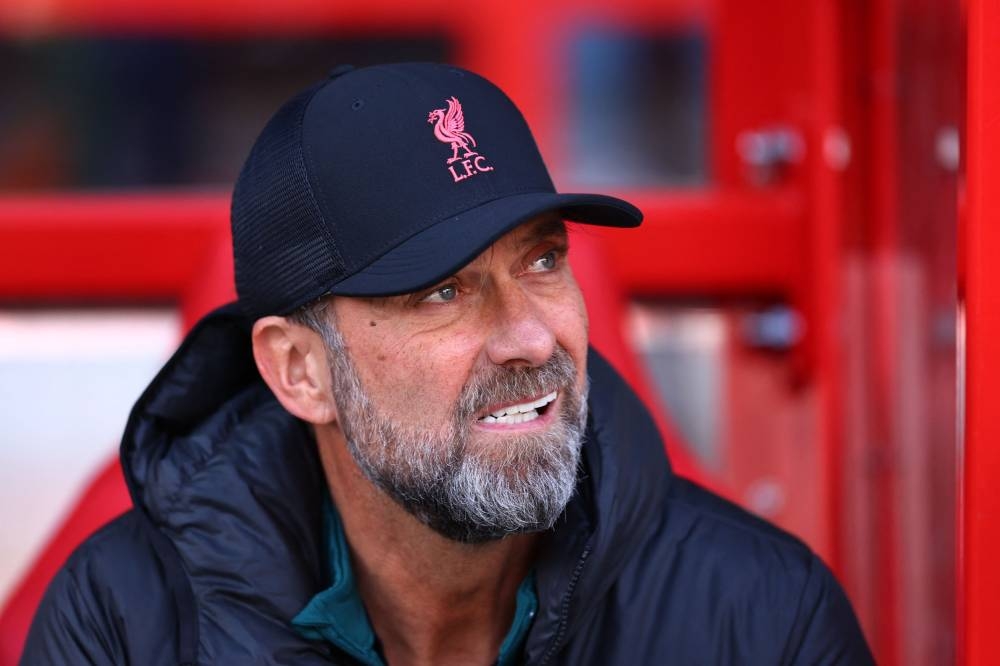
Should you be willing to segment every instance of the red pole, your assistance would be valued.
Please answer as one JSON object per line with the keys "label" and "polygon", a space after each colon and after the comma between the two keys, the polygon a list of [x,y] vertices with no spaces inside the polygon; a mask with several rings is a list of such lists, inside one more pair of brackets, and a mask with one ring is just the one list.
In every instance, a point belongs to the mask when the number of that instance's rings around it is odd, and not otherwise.
{"label": "red pole", "polygon": [[1000,497],[995,485],[1000,476],[1000,420],[995,412],[1000,394],[1000,5],[993,0],[968,0],[968,36],[966,206],[964,244],[965,366],[965,425],[960,542],[960,590],[959,663],[980,665],[996,663],[996,630],[1000,617]]}
{"label": "red pole", "polygon": [[873,256],[871,325],[872,371],[871,453],[875,462],[873,471],[872,544],[878,610],[873,627],[873,642],[881,664],[905,664],[901,627],[903,611],[900,579],[903,568],[899,548],[900,533],[898,502],[899,485],[900,433],[894,410],[900,398],[899,372],[900,318],[899,306],[900,200],[899,126],[898,122],[901,67],[897,34],[900,18],[900,1],[881,0],[871,5],[870,71],[872,95],[871,112],[871,198],[870,239]]}
{"label": "red pole", "polygon": [[809,320],[816,323],[810,332],[812,357],[817,372],[820,406],[819,441],[821,464],[819,481],[825,489],[822,509],[827,526],[827,542],[818,549],[834,571],[843,571],[842,484],[843,431],[842,426],[840,327],[841,295],[839,288],[839,271],[843,261],[842,251],[843,199],[843,166],[832,162],[823,147],[842,130],[842,99],[840,87],[843,56],[840,46],[844,37],[839,4],[832,0],[811,2],[814,114],[811,135],[812,154],[809,158],[812,201],[810,236],[808,242],[808,253],[811,275],[807,308],[812,308]]}

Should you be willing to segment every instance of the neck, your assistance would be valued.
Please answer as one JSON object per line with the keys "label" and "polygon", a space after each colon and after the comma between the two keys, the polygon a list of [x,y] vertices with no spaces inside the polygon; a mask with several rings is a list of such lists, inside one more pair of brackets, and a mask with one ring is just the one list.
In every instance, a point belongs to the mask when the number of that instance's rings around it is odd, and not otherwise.
{"label": "neck", "polygon": [[493,664],[514,616],[517,589],[531,568],[537,535],[518,535],[483,544],[468,545],[445,538],[423,524],[378,489],[360,472],[348,451],[340,430],[317,428],[317,443],[332,497],[343,524],[359,592],[389,664]]}

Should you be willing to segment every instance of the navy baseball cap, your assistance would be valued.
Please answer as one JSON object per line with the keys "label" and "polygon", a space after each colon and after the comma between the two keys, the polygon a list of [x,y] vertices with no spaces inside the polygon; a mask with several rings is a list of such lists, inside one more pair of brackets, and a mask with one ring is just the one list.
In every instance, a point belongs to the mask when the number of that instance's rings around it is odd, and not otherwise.
{"label": "navy baseball cap", "polygon": [[479,75],[451,66],[427,63],[404,63],[360,68],[338,67],[328,78],[293,97],[270,120],[255,143],[235,184],[231,213],[236,286],[244,310],[250,317],[287,313],[327,295],[370,296],[396,295],[429,287],[459,270],[504,234],[539,213],[555,211],[565,219],[596,225],[630,227],[641,223],[641,211],[623,200],[599,194],[557,194],[523,115],[502,91]]}

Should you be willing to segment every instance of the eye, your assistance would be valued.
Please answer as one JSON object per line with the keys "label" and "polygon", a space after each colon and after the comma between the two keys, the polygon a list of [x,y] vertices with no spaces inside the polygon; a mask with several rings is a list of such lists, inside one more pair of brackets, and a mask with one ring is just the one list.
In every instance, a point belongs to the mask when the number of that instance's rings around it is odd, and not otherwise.
{"label": "eye", "polygon": [[429,303],[443,303],[452,301],[458,296],[457,287],[452,284],[448,284],[440,287],[432,291],[422,298],[420,302]]}
{"label": "eye", "polygon": [[543,254],[533,261],[529,267],[529,270],[536,272],[543,272],[550,271],[556,268],[558,264],[559,254],[554,248]]}

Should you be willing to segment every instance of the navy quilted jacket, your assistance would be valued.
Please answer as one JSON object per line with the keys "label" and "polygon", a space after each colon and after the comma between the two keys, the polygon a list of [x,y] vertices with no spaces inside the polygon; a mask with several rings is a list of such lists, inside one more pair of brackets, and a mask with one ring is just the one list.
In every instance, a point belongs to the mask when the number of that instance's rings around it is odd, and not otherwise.
{"label": "navy quilted jacket", "polygon": [[[349,664],[351,659],[327,643],[302,639],[289,623],[315,593],[329,585],[320,525],[324,482],[310,431],[281,408],[258,377],[250,354],[248,329],[231,307],[216,311],[197,326],[135,406],[122,441],[121,460],[136,508],[103,528],[79,547],[52,582],[34,620],[21,663],[30,665],[131,664],[146,666],[186,664]],[[549,534],[535,567],[539,608],[522,654],[524,664],[622,665],[651,664],[867,664],[873,662],[850,605],[826,566],[798,540],[671,473],[656,429],[640,402],[602,358],[591,353],[591,412],[578,490],[556,528]]]}

